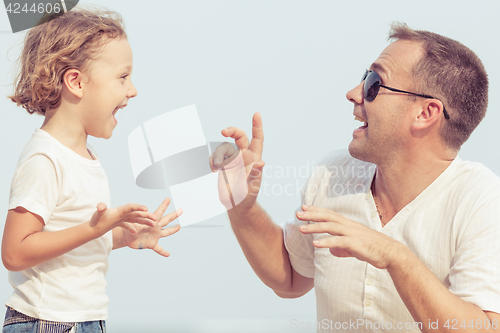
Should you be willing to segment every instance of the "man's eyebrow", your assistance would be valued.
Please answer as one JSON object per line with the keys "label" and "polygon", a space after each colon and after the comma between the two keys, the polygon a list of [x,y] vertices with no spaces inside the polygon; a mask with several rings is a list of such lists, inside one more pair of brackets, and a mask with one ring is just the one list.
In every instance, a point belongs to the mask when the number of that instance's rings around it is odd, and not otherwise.
{"label": "man's eyebrow", "polygon": [[379,74],[382,73],[386,75],[387,77],[387,72],[383,66],[378,63],[374,62],[376,63],[372,63],[371,67],[370,65],[370,70],[375,71]]}
{"label": "man's eyebrow", "polygon": [[390,80],[390,74],[388,70],[382,65],[379,63],[375,62],[370,66],[370,70],[377,72],[381,78],[382,80],[382,82],[389,80]]}

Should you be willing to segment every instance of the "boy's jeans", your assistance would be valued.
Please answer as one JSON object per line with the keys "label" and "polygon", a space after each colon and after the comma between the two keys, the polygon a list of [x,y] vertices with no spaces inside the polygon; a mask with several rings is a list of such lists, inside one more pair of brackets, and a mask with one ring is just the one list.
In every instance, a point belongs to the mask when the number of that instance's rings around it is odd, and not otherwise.
{"label": "boy's jeans", "polygon": [[6,320],[3,327],[2,333],[106,333],[105,321],[94,321],[70,323],[58,322],[54,322],[33,318],[20,313],[13,309],[8,308],[6,315]]}

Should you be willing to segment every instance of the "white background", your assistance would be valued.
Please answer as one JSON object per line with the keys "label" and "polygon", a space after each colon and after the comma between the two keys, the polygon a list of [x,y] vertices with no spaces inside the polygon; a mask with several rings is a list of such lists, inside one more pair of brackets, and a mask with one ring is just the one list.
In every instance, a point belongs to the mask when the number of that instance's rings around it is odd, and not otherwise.
{"label": "white background", "polygon": [[[100,0],[99,4],[122,13],[134,55],[133,81],[140,93],[118,115],[118,126],[110,140],[89,140],[98,152],[109,178],[113,206],[133,202],[144,203],[153,211],[169,193],[163,190],[143,190],[134,184],[127,148],[128,134],[140,124],[165,112],[196,103],[207,141],[221,141],[220,130],[231,125],[250,131],[252,114],[258,110],[262,114],[266,138],[264,156],[266,166],[263,192],[258,199],[278,224],[291,218],[299,202],[299,190],[313,166],[328,151],[348,147],[353,130],[361,124],[353,120],[351,103],[346,100],[345,93],[359,82],[364,71],[386,46],[389,24],[393,21],[404,21],[412,28],[432,31],[456,39],[474,50],[482,60],[490,76],[490,101],[487,115],[460,153],[461,159],[479,161],[500,175],[500,131],[496,128],[500,122],[499,1],[378,1],[216,0],[148,1]],[[293,319],[305,325],[315,320],[315,291],[297,300],[281,300],[255,276],[242,254],[224,214],[196,226],[188,227],[160,242],[172,254],[170,258],[163,258],[150,251],[118,250],[111,253],[107,292],[111,299],[108,326],[110,332],[311,332],[306,329],[292,328]],[[32,116],[5,98],[12,90],[12,62],[18,55],[23,33],[11,34],[6,13],[0,9],[0,160],[0,222],[5,221],[11,179],[20,151],[44,119],[39,116]],[[0,300],[5,301],[11,292],[3,266],[0,270]]]}

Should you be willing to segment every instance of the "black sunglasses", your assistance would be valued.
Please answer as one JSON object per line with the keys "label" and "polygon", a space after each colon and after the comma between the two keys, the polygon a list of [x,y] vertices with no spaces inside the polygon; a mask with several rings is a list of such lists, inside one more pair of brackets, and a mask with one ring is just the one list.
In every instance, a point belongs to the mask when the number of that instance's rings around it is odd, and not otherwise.
{"label": "black sunglasses", "polygon": [[[419,94],[401,90],[389,87],[381,84],[381,79],[379,75],[375,72],[367,69],[362,78],[361,82],[365,81],[364,82],[363,87],[363,96],[366,101],[370,102],[374,100],[378,94],[380,87],[382,87],[392,91],[397,92],[409,94],[425,98],[432,99],[438,99],[428,95]],[[443,104],[443,113],[446,119],[450,119],[450,117]]]}

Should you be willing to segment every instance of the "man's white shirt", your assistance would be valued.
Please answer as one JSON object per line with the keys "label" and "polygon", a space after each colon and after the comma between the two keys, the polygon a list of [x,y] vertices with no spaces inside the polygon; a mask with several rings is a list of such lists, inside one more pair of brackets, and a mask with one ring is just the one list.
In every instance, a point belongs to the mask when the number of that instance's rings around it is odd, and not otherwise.
{"label": "man's white shirt", "polygon": [[[481,164],[462,161],[457,157],[445,171],[386,225],[382,227],[370,188],[376,169],[375,165],[355,159],[346,151],[331,152],[317,167],[302,190],[302,204],[326,208],[383,233],[408,247],[452,293],[486,311],[500,312],[500,230],[500,178]],[[285,243],[293,268],[303,276],[313,278],[317,302],[317,320],[315,324],[319,332],[339,331],[346,332],[366,332],[391,331],[420,332],[419,325],[427,326],[432,323],[415,323],[396,290],[389,273],[354,258],[337,258],[326,249],[314,248],[313,240],[332,236],[328,234],[302,234],[298,227],[305,222],[295,219],[283,226]]]}

